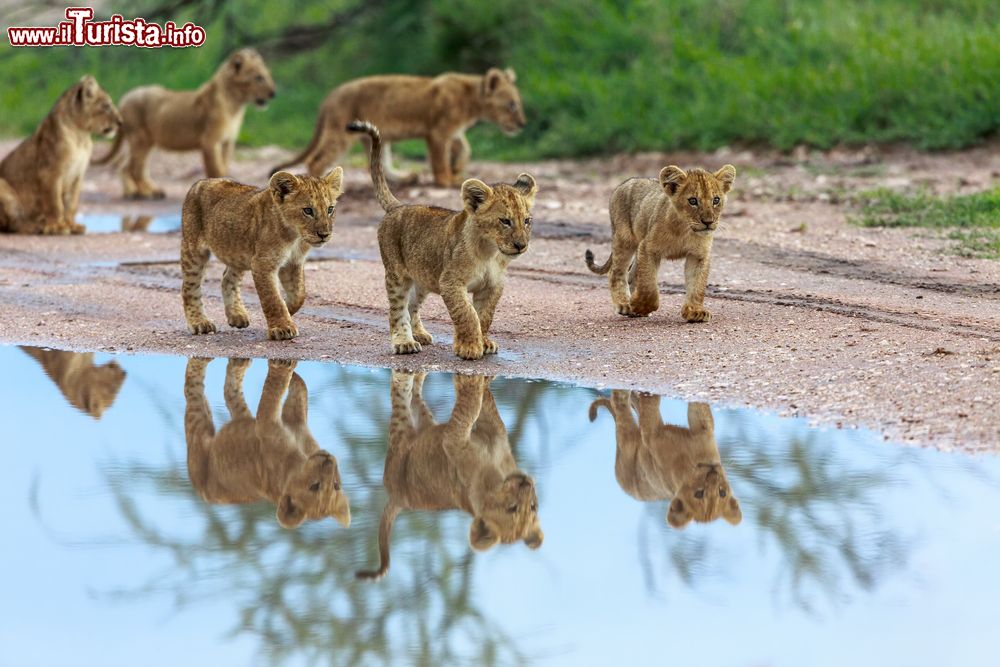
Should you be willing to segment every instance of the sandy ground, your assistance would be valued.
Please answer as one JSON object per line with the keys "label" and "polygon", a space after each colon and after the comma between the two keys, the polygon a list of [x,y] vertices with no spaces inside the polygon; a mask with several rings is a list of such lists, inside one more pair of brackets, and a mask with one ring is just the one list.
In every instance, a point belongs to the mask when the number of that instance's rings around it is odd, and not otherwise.
{"label": "sandy ground", "polygon": [[[0,236],[0,341],[128,353],[152,352],[207,356],[287,357],[556,379],[598,387],[629,387],[732,405],[749,405],[840,427],[870,427],[890,439],[972,451],[1000,451],[1000,262],[960,258],[950,253],[948,242],[924,230],[864,229],[847,224],[852,193],[879,186],[898,188],[922,185],[942,194],[983,189],[1000,178],[1000,145],[958,153],[926,155],[903,150],[778,154],[721,151],[711,155],[661,154],[527,164],[473,163],[470,172],[487,180],[511,180],[520,170],[531,171],[540,183],[531,250],[512,265],[493,331],[503,350],[498,357],[476,362],[459,361],[450,351],[451,326],[439,297],[429,298],[422,318],[437,342],[416,356],[395,357],[389,353],[385,294],[374,232],[381,212],[372,198],[367,173],[356,159],[350,162],[333,243],[313,254],[307,269],[308,302],[296,317],[301,337],[289,342],[268,342],[250,280],[243,289],[253,323],[242,332],[226,327],[219,290],[222,267],[213,261],[206,283],[207,309],[221,329],[217,335],[194,338],[186,332],[179,299],[178,235],[131,232],[59,238]],[[661,270],[661,309],[650,318],[632,320],[613,315],[605,280],[587,272],[581,258],[589,246],[601,261],[610,252],[607,198],[615,184],[632,175],[655,175],[664,164],[719,166],[732,161],[740,173],[716,240],[708,304],[714,316],[709,324],[691,325],[681,321],[682,264],[667,262]],[[197,155],[161,155],[152,175],[169,193],[164,202],[121,201],[116,176],[107,169],[88,172],[81,214],[177,214],[188,185],[202,173]],[[286,154],[277,148],[240,152],[233,176],[247,182],[264,183],[269,166]],[[396,192],[404,200],[457,206],[458,192],[421,185]]]}

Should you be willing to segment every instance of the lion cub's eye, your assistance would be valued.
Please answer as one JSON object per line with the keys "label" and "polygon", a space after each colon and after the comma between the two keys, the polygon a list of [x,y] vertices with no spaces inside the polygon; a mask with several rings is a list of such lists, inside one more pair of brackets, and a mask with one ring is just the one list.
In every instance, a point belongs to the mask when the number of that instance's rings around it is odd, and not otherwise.
{"label": "lion cub's eye", "polygon": [[532,223],[532,218],[528,217],[529,218],[526,218],[524,222],[525,226],[530,227]]}
{"label": "lion cub's eye", "polygon": [[537,510],[537,503],[532,503],[530,509],[532,510],[530,511],[536,512]]}
{"label": "lion cub's eye", "polygon": [[694,497],[700,499],[704,497],[704,491],[703,489],[695,490]]}
{"label": "lion cub's eye", "polygon": [[696,197],[692,197],[688,199],[688,203],[692,206],[697,206],[698,204],[698,200]]}
{"label": "lion cub's eye", "polygon": [[314,482],[308,487],[310,492],[318,492],[320,488],[320,482],[316,481],[318,482]]}
{"label": "lion cub's eye", "polygon": [[517,504],[510,506],[507,509],[508,513],[515,513],[517,510]]}
{"label": "lion cub's eye", "polygon": [[502,224],[507,227],[511,227],[513,223],[510,219],[506,218],[502,218],[498,221]]}
{"label": "lion cub's eye", "polygon": [[517,106],[516,102],[512,101],[508,104],[508,106],[509,110],[513,112],[517,112]]}
{"label": "lion cub's eye", "polygon": [[727,494],[725,490],[724,489],[720,489],[719,492],[719,496],[723,498],[726,497]]}
{"label": "lion cub's eye", "polygon": [[265,80],[263,76],[264,75],[257,75],[256,78],[256,82],[261,83],[263,83]]}
{"label": "lion cub's eye", "polygon": [[302,210],[304,214],[310,217],[314,217],[314,210],[310,207],[304,207]]}
{"label": "lion cub's eye", "polygon": [[721,201],[721,198],[717,196],[716,195],[713,199],[713,205],[719,205]]}
{"label": "lion cub's eye", "polygon": [[341,486],[339,482],[334,482],[333,487],[335,491],[340,491]]}
{"label": "lion cub's eye", "polygon": [[333,215],[334,209],[333,205],[332,207],[331,205],[329,208],[328,206],[327,213],[329,215]]}

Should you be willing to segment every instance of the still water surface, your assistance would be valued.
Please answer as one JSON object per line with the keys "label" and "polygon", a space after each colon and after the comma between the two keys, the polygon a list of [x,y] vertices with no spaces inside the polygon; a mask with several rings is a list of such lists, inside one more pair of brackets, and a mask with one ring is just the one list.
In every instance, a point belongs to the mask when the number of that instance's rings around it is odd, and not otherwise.
{"label": "still water surface", "polygon": [[[1000,462],[882,443],[872,433],[812,429],[804,421],[624,392],[604,392],[543,382],[397,373],[325,363],[199,362],[176,357],[95,355],[10,347],[1,349],[4,466],[0,491],[6,530],[0,574],[0,665],[350,665],[361,664],[718,665],[996,665],[1000,548]],[[357,572],[379,570],[380,517],[396,516],[387,541],[388,569],[379,580],[359,579]],[[387,452],[405,474],[382,486]],[[477,518],[458,508],[471,504],[482,510]]]}
{"label": "still water surface", "polygon": [[179,231],[181,226],[181,218],[180,214],[159,216],[143,215],[125,215],[91,214],[79,216],[78,223],[85,225],[88,233],[138,232],[161,233]]}

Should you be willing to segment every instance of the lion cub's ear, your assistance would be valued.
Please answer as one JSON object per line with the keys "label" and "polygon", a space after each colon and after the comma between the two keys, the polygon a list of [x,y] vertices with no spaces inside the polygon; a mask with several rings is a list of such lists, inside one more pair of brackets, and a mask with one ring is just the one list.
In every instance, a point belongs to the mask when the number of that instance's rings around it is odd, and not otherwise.
{"label": "lion cub's ear", "polygon": [[671,195],[676,194],[678,188],[687,178],[686,172],[674,165],[670,165],[663,168],[659,174],[659,181],[664,190]]}
{"label": "lion cub's ear", "polygon": [[679,529],[685,527],[692,519],[692,515],[680,498],[674,498],[670,503],[667,515],[667,522],[673,527]]}
{"label": "lion cub's ear", "polygon": [[508,67],[503,71],[511,83],[515,83],[517,77],[515,72],[513,68]]}
{"label": "lion cub's ear", "polygon": [[521,193],[529,202],[529,204],[533,204],[534,199],[538,189],[535,179],[530,174],[524,173],[520,173],[512,186]]}
{"label": "lion cub's ear", "polygon": [[742,513],[739,503],[735,497],[730,496],[722,511],[722,516],[725,518],[727,522],[733,525],[738,525],[742,519]]}
{"label": "lion cub's ear", "polygon": [[736,176],[736,171],[734,166],[730,164],[726,164],[713,174],[721,183],[724,192],[730,192]]}
{"label": "lion cub's ear", "polygon": [[277,517],[279,524],[282,528],[289,529],[295,528],[302,524],[305,518],[305,513],[304,509],[295,504],[289,494],[283,494],[280,499],[277,510]]}
{"label": "lion cub's ear", "polygon": [[285,197],[294,192],[299,188],[300,182],[296,176],[287,172],[281,171],[272,175],[269,182],[269,186],[279,201],[284,201]]}
{"label": "lion cub's ear", "polygon": [[476,551],[485,551],[496,545],[499,541],[499,536],[495,528],[491,523],[481,517],[477,517],[473,519],[470,529],[469,543]]}
{"label": "lion cub's ear", "polygon": [[501,70],[495,67],[489,69],[486,73],[483,80],[483,94],[486,95],[494,93],[500,85],[506,74]]}
{"label": "lion cub's ear", "polygon": [[480,207],[491,199],[493,195],[493,190],[483,182],[477,179],[471,178],[463,182],[461,190],[462,200],[465,208],[471,212],[477,211]]}
{"label": "lion cub's ear", "polygon": [[324,178],[324,180],[329,187],[337,192],[338,196],[342,191],[343,171],[342,167],[337,166],[328,173]]}
{"label": "lion cub's ear", "polygon": [[80,78],[76,95],[76,101],[81,104],[84,100],[84,99],[93,97],[96,93],[99,87],[95,78],[91,75],[87,74]]}

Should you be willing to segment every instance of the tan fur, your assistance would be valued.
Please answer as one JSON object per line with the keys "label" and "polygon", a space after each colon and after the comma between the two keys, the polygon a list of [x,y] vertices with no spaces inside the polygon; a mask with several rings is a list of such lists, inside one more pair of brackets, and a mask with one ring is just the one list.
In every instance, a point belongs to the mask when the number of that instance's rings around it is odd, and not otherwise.
{"label": "tan fur", "polygon": [[[305,300],[304,265],[309,249],[325,244],[332,235],[337,201],[342,191],[343,169],[337,167],[324,178],[300,177],[282,171],[271,177],[269,187],[262,189],[225,179],[204,179],[194,184],[185,199],[182,210],[181,264],[183,275],[182,299],[189,329],[193,334],[215,333],[215,325],[206,317],[202,303],[201,289],[205,268],[212,252],[227,266],[222,282],[222,290],[227,320],[230,326],[240,328],[249,327],[249,316],[240,296],[240,283],[245,272],[250,271],[267,322],[268,337],[274,340],[290,339],[299,333],[291,318]],[[279,292],[279,280],[284,296]]]}
{"label": "tan fur", "polygon": [[85,227],[75,222],[83,176],[90,161],[92,150],[91,133],[110,134],[121,126],[121,118],[108,95],[91,76],[86,75],[63,93],[33,134],[22,142],[0,162],[0,231],[27,234],[76,234],[85,232]]}
{"label": "tan fur", "polygon": [[276,167],[273,172],[304,161],[310,174],[317,175],[339,160],[355,139],[344,128],[355,119],[367,120],[379,127],[386,145],[383,155],[385,171],[398,180],[415,181],[416,176],[402,177],[392,172],[389,142],[418,138],[427,140],[429,159],[436,184],[444,188],[459,185],[471,152],[465,131],[481,119],[493,122],[508,134],[517,133],[526,123],[514,70],[491,68],[484,76],[446,73],[433,78],[401,75],[372,76],[347,82],[331,91],[320,107],[315,131],[310,145],[292,160]]}
{"label": "tan fur", "polygon": [[617,447],[615,474],[621,488],[636,499],[643,501],[671,499],[666,519],[672,527],[682,528],[691,521],[710,522],[722,517],[735,526],[743,519],[739,503],[733,495],[722,466],[715,439],[713,417],[709,405],[702,403],[688,403],[688,428],[664,424],[660,412],[660,397],[643,393],[615,390],[610,399],[602,398],[595,400],[590,407],[589,417],[593,422],[600,406],[606,407],[615,419]]}
{"label": "tan fur", "polygon": [[206,175],[210,179],[227,175],[234,148],[242,125],[246,104],[253,103],[262,108],[275,96],[275,84],[265,63],[254,49],[242,49],[232,54],[205,84],[193,91],[172,91],[156,85],[139,87],[128,92],[121,98],[120,107],[124,123],[123,130],[109,152],[94,164],[104,164],[111,161],[125,142],[129,145],[127,162],[121,173],[124,196],[131,198],[162,198],[165,193],[150,180],[148,169],[148,157],[154,147],[177,151],[201,150]]}
{"label": "tan fur", "polygon": [[381,144],[379,131],[369,123],[351,123],[369,134],[372,146],[371,173],[377,196],[387,212],[378,229],[379,247],[385,270],[385,280],[390,309],[390,341],[396,354],[414,353],[434,341],[421,322],[418,311],[428,293],[436,293],[442,296],[455,327],[453,350],[462,359],[475,359],[498,352],[499,346],[488,335],[504,285],[506,268],[513,259],[527,251],[531,229],[530,213],[538,187],[530,174],[520,174],[513,185],[497,184],[490,186],[476,179],[468,179],[461,188],[464,210],[456,211],[430,206],[400,204],[388,189],[378,155]]}
{"label": "tan fur", "polygon": [[595,266],[593,252],[587,249],[585,258],[588,268],[598,274],[608,273],[613,304],[617,313],[629,316],[646,316],[659,308],[657,276],[660,260],[685,259],[685,299],[680,313],[687,322],[708,322],[711,313],[704,307],[704,295],[709,273],[713,233],[717,226],[736,174],[733,165],[726,165],[713,174],[697,168],[687,173],[672,164],[660,171],[659,180],[633,178],[618,186],[612,195],[609,208],[612,228],[612,255],[603,266]]}
{"label": "tan fur", "polygon": [[203,500],[215,504],[245,504],[267,499],[277,506],[277,519],[282,527],[294,529],[304,521],[331,517],[346,528],[351,522],[349,501],[342,487],[336,458],[319,447],[308,428],[308,395],[305,383],[295,371],[295,361],[268,360],[268,371],[255,418],[249,409],[243,396],[243,378],[250,361],[243,359],[229,359],[223,394],[232,419],[216,433],[210,407],[204,393],[205,370],[209,359],[189,359],[185,379],[187,464],[190,481]]}
{"label": "tan fur", "polygon": [[88,414],[95,419],[100,419],[103,414],[114,402],[126,377],[125,372],[115,360],[99,366],[94,364],[93,353],[79,353],[22,346],[21,349],[39,363],[48,377],[54,382],[68,402],[74,407]]}
{"label": "tan fur", "polygon": [[537,495],[533,479],[519,469],[511,451],[507,432],[489,388],[491,378],[456,374],[454,380],[456,399],[449,420],[443,424],[436,424],[421,394],[425,375],[393,371],[391,383],[392,412],[383,482],[389,497],[380,521],[379,538],[380,565],[378,570],[357,572],[359,578],[372,579],[384,576],[389,568],[391,531],[396,517],[402,509],[416,509],[439,511],[461,509],[472,517],[469,535],[470,546],[479,551],[487,550],[499,543],[507,544],[522,541],[533,550],[539,548],[544,540],[537,513]]}

